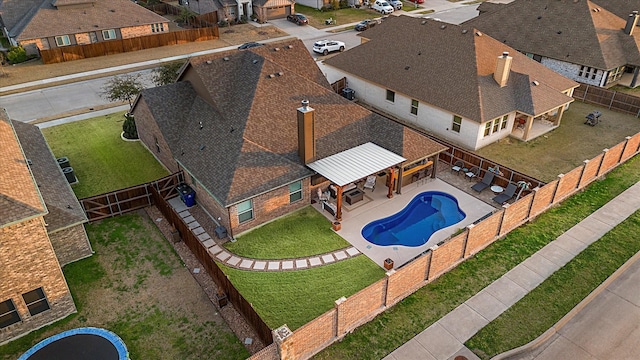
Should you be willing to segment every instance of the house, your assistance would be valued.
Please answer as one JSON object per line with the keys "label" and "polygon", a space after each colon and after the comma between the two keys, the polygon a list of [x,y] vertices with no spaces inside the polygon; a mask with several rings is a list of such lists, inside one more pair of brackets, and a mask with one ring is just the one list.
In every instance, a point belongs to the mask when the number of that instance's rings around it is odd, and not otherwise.
{"label": "house", "polygon": [[[288,40],[246,50],[236,50],[191,58],[174,84],[144,90],[136,99],[133,110],[140,139],[169,171],[184,170],[186,180],[195,191],[197,202],[224,226],[233,236],[301,208],[314,201],[319,187],[323,193],[332,182],[339,193],[348,189],[354,182],[388,170],[397,192],[401,191],[403,177],[398,173],[411,166],[430,167],[446,147],[395,122],[370,112],[335,93],[300,40]],[[337,219],[341,219],[341,207],[339,199],[334,214]],[[328,159],[335,160],[332,167],[320,162]],[[342,168],[344,173],[336,174]]]}
{"label": "house", "polygon": [[29,54],[37,54],[39,50],[46,50],[65,46],[90,44],[117,39],[127,39],[169,31],[169,20],[128,0],[0,0],[0,18],[3,28],[3,32],[13,46],[21,45]]}
{"label": "house", "polygon": [[221,20],[231,21],[244,19],[246,21],[253,18],[262,23],[273,19],[284,18],[288,15],[294,13],[295,0],[254,0],[250,1],[246,0],[192,0],[184,3],[192,11],[198,14],[205,15],[215,13],[212,17]]}
{"label": "house", "polygon": [[362,35],[363,44],[324,61],[331,81],[345,77],[349,88],[353,89],[359,101],[414,126],[424,129],[438,137],[473,150],[483,147],[508,136],[527,141],[548,132],[560,125],[563,112],[573,100],[570,95],[578,84],[554,72],[472,27],[446,24],[435,20],[399,16],[389,18],[380,25],[365,31]]}
{"label": "house", "polygon": [[285,18],[289,15],[295,13],[295,5],[296,1],[292,0],[253,0],[253,10],[257,18],[261,23],[274,19]]}
{"label": "house", "polygon": [[525,0],[516,0],[508,4],[485,7],[479,16],[466,22],[464,26],[476,28],[503,43],[523,53],[553,70],[573,80],[590,85],[606,87],[618,84],[633,88],[640,86],[640,30],[638,26],[640,3],[623,0],[564,1],[552,0],[531,1]]}
{"label": "house", "polygon": [[0,110],[0,142],[2,146],[0,157],[3,164],[3,170],[0,176],[0,265],[0,344],[58,320],[76,311],[73,300],[61,269],[61,265],[91,255],[92,251],[82,224],[87,220],[84,213],[38,128],[33,125],[10,121],[5,112]]}

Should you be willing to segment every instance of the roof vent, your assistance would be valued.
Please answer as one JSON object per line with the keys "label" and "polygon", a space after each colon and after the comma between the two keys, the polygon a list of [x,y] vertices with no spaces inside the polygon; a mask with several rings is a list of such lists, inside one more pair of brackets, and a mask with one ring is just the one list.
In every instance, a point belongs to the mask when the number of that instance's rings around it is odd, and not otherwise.
{"label": "roof vent", "polygon": [[309,100],[305,99],[304,98],[301,102],[302,107],[305,109],[307,109],[309,105]]}
{"label": "roof vent", "polygon": [[108,10],[113,13],[117,12],[113,9]]}
{"label": "roof vent", "polygon": [[410,69],[410,66],[404,66],[406,67],[403,69],[408,70]]}
{"label": "roof vent", "polygon": [[562,34],[562,31],[557,31],[558,36],[559,35]]}
{"label": "roof vent", "polygon": [[211,60],[207,60],[206,63],[206,64],[210,64],[208,65],[212,64],[212,61]]}
{"label": "roof vent", "polygon": [[203,125],[202,121],[199,121],[199,126],[201,130],[203,129]]}
{"label": "roof vent", "polygon": [[98,28],[99,26],[98,25],[94,25],[94,28]]}
{"label": "roof vent", "polygon": [[269,74],[268,77],[270,78],[274,78],[275,76],[275,74]]}
{"label": "roof vent", "polygon": [[206,145],[202,145],[199,147],[199,151],[200,149],[201,151],[205,149],[206,147]]}
{"label": "roof vent", "polygon": [[445,29],[446,28],[446,24],[445,26],[444,24],[440,26],[440,29]]}
{"label": "roof vent", "polygon": [[277,75],[279,76],[283,76],[284,75],[283,72],[278,72]]}
{"label": "roof vent", "polygon": [[287,48],[292,49],[293,48],[293,44],[292,46],[291,44],[287,46]]}
{"label": "roof vent", "polygon": [[476,31],[475,34],[477,36],[482,36],[482,33],[478,31]]}
{"label": "roof vent", "polygon": [[257,58],[256,60],[255,58],[252,62],[253,64],[257,64],[258,62]]}
{"label": "roof vent", "polygon": [[224,57],[223,60],[225,61],[229,61],[230,60],[229,57]]}
{"label": "roof vent", "polygon": [[280,51],[280,49],[281,48],[278,47],[274,48],[274,51]]}
{"label": "roof vent", "polygon": [[538,86],[539,84],[539,82],[534,80],[532,83],[534,86]]}
{"label": "roof vent", "polygon": [[542,16],[538,16],[537,18],[538,20],[542,19]]}
{"label": "roof vent", "polygon": [[465,34],[469,31],[467,29],[463,29],[462,32],[462,34]]}
{"label": "roof vent", "polygon": [[423,25],[427,24],[427,20],[422,20],[421,23],[421,25]]}

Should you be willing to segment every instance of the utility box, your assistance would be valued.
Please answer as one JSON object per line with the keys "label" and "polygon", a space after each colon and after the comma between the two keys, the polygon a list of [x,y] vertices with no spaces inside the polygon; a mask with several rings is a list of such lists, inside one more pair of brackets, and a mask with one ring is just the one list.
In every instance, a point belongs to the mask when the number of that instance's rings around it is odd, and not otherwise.
{"label": "utility box", "polygon": [[176,189],[180,197],[184,204],[188,207],[195,205],[195,191],[188,185],[184,183],[177,185]]}
{"label": "utility box", "polygon": [[66,157],[59,157],[61,158],[57,158],[57,162],[60,167],[64,169],[65,168],[70,167],[70,162],[68,158]]}
{"label": "utility box", "polygon": [[354,100],[355,98],[355,91],[352,89],[347,87],[342,90],[342,96],[349,100]]}
{"label": "utility box", "polygon": [[394,263],[394,261],[390,258],[388,258],[384,260],[384,267],[386,270],[390,270],[393,269]]}

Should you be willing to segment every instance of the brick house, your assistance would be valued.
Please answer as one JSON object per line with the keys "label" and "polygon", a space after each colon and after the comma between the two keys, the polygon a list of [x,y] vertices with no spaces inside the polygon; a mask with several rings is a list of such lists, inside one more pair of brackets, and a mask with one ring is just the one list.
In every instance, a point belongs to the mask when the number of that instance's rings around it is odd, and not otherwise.
{"label": "brick house", "polygon": [[484,4],[479,8],[481,15],[468,21],[463,25],[476,28],[501,42],[523,53],[551,69],[573,80],[592,85],[606,87],[614,85],[621,85],[633,88],[640,86],[640,35],[638,10],[640,10],[640,3],[626,0],[559,1],[555,0],[529,1],[525,0],[516,0],[508,4],[492,4],[488,6]]}
{"label": "brick house", "polygon": [[80,205],[72,192],[38,128],[32,125],[9,121],[3,109],[0,113],[0,141],[2,148],[0,155],[4,167],[0,180],[0,265],[0,344],[58,320],[76,311],[74,303],[61,269],[61,265],[91,255],[92,251],[82,224],[87,221]]}
{"label": "brick house", "polygon": [[[295,0],[191,0],[181,2],[183,6],[187,6],[192,11],[209,19],[215,19],[231,21],[244,19],[247,21],[255,17],[259,22],[263,23],[273,19],[284,18],[288,15],[294,13]],[[214,16],[206,16],[212,14]]]}
{"label": "brick house", "polygon": [[127,39],[169,31],[169,20],[129,0],[5,0],[0,2],[0,18],[3,32],[13,46],[22,45],[29,54],[37,54],[39,50],[45,50],[64,46],[89,44],[117,39]]}
{"label": "brick house", "polygon": [[[197,202],[222,224],[233,236],[310,204],[319,187],[329,187],[329,180],[315,173],[306,164],[369,143],[379,151],[403,157],[407,164],[430,161],[435,163],[435,158],[445,147],[397,123],[370,112],[335,93],[300,40],[289,40],[243,51],[237,50],[192,58],[174,84],[144,90],[136,99],[133,110],[140,139],[169,171],[184,170],[187,182],[195,189]],[[301,100],[309,100],[310,106],[301,106]]]}
{"label": "brick house", "polygon": [[563,112],[573,100],[571,96],[577,83],[552,71],[513,49],[471,27],[448,24],[434,20],[400,16],[387,18],[382,24],[362,33],[362,44],[324,61],[331,81],[345,77],[359,100],[395,117],[469,149],[475,150],[508,136],[527,141],[554,129],[560,125]]}

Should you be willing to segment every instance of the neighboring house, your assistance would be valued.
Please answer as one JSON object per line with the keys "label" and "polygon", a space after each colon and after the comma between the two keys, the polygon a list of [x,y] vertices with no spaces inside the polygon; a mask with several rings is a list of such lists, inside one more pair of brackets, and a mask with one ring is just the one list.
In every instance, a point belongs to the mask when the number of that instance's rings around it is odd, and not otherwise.
{"label": "neighboring house", "polygon": [[[446,147],[427,138],[395,122],[372,113],[335,93],[300,40],[289,40],[243,51],[237,50],[192,58],[181,74],[177,83],[144,90],[137,98],[133,106],[139,137],[159,161],[172,171],[184,170],[186,181],[195,189],[197,202],[228,229],[233,236],[308,205],[320,186],[323,191],[329,187],[329,178],[341,191],[353,182],[388,169],[393,174],[397,165],[400,171],[414,165],[429,166]],[[327,173],[316,174],[310,168],[320,161],[339,153],[348,157],[363,156],[356,166],[348,166],[340,180]],[[402,176],[398,177],[397,192],[401,191]],[[309,100],[310,106],[301,106],[303,100]],[[337,161],[336,170],[346,163]],[[335,217],[340,219],[340,205]]]}
{"label": "neighboring house", "polygon": [[333,81],[346,76],[348,87],[354,89],[357,99],[381,111],[469,149],[475,150],[508,136],[528,141],[559,126],[563,112],[573,100],[570,95],[578,84],[554,72],[472,27],[452,25],[433,20],[399,16],[389,18],[381,24],[362,33],[362,44],[325,61]]}
{"label": "neighboring house", "polygon": [[61,263],[66,263],[91,255],[92,251],[82,225],[86,218],[79,203],[72,192],[38,128],[32,125],[9,121],[4,110],[0,109],[0,143],[3,147],[0,156],[4,168],[0,176],[0,283],[0,344],[58,320],[76,311],[74,303],[61,269]]}
{"label": "neighboring house", "polygon": [[464,26],[476,28],[503,43],[523,53],[553,70],[576,81],[592,85],[606,87],[618,84],[633,88],[640,86],[640,31],[638,25],[640,2],[620,0],[569,1],[547,0],[532,1],[526,0],[516,0],[511,3],[502,5],[483,5],[479,16],[466,22]]}
{"label": "neighboring house", "polygon": [[198,0],[192,0],[183,5],[188,6],[191,11],[203,15],[214,13],[217,19],[230,21],[243,19],[247,21],[255,17],[259,22],[263,23],[269,20],[281,18],[286,18],[287,15],[294,13],[295,0]]}
{"label": "neighboring house", "polygon": [[64,46],[88,44],[118,39],[127,39],[169,31],[169,20],[129,0],[0,0],[0,17],[3,27],[3,32],[12,45],[22,45],[28,53],[37,54],[38,50],[46,50]]}
{"label": "neighboring house", "polygon": [[295,0],[253,0],[254,12],[259,22],[263,23],[269,20],[282,18],[286,18],[288,14],[289,15],[295,13]]}

